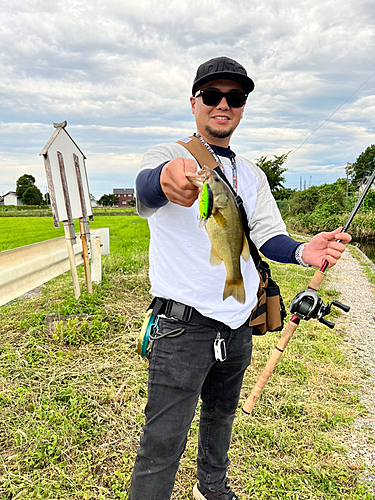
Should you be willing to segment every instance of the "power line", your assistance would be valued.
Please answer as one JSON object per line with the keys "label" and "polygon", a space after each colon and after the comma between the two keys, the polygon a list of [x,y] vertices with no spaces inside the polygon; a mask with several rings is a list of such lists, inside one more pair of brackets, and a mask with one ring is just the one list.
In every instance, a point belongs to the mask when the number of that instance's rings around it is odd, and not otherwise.
{"label": "power line", "polygon": [[344,102],[327,118],[312,132],[311,132],[297,149],[293,150],[290,154],[291,155],[298,151],[307,141],[312,135],[316,132],[337,112],[362,88],[375,74],[375,72],[361,84]]}

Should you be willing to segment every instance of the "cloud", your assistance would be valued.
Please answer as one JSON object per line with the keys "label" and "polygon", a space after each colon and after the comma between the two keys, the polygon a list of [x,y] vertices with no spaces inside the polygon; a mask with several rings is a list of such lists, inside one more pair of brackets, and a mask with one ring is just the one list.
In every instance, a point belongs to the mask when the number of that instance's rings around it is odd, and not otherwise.
{"label": "cloud", "polygon": [[[250,2],[243,0],[172,1],[160,0],[88,2],[65,1],[52,3],[45,0],[12,0],[1,7],[0,43],[3,48],[0,58],[0,162],[1,171],[0,190],[16,181],[18,173],[32,173],[40,184],[46,183],[39,153],[53,132],[52,123],[67,120],[69,132],[87,156],[89,176],[95,184],[95,196],[100,197],[102,187],[110,192],[110,187],[132,185],[142,154],[155,143],[176,140],[194,131],[194,124],[189,105],[191,86],[197,66],[204,60],[223,54],[241,61],[256,82],[255,92],[250,96],[244,118],[233,139],[234,149],[252,159],[298,149],[288,160],[287,167],[297,175],[312,171],[324,182],[324,172],[334,173],[373,142],[375,77],[361,86],[372,74],[375,31],[375,12],[371,2],[346,0],[325,2],[321,0],[257,0]],[[324,126],[318,128],[356,89],[360,89]]]}

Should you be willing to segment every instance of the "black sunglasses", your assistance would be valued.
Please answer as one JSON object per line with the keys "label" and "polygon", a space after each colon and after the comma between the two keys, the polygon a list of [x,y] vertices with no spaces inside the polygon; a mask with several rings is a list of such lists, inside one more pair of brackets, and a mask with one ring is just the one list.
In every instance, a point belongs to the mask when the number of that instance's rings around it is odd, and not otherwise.
{"label": "black sunglasses", "polygon": [[198,91],[195,96],[196,97],[202,96],[203,103],[208,106],[214,106],[218,105],[221,101],[224,96],[226,100],[229,107],[238,108],[243,106],[247,100],[248,94],[241,92],[237,91],[233,91],[224,93],[216,89],[204,89]]}

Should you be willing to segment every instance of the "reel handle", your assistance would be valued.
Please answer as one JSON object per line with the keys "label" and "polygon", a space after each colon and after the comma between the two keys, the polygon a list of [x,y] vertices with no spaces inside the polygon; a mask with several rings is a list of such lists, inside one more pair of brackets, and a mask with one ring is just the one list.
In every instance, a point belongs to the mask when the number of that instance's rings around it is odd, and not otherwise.
{"label": "reel handle", "polygon": [[320,322],[329,328],[332,329],[334,328],[335,324],[334,322],[327,320],[323,317],[319,319],[319,323]]}
{"label": "reel handle", "polygon": [[350,306],[348,306],[339,302],[335,300],[333,300],[331,304],[341,309],[345,312],[349,312],[350,310]]}

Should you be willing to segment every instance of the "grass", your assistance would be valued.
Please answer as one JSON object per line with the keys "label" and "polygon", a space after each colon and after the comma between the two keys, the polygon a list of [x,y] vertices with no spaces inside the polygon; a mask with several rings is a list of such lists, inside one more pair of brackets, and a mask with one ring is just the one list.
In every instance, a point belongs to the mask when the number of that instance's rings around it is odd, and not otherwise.
{"label": "grass", "polygon": [[[0,251],[7,250],[42,241],[63,236],[64,232],[63,227],[55,230],[52,218],[26,217],[0,218]],[[148,232],[147,223],[135,215],[126,215],[122,216],[102,216],[89,223],[90,228],[99,228],[108,227],[111,235],[111,248],[114,254],[126,254],[131,257],[132,252],[128,252],[129,248],[134,249],[133,242],[141,241],[141,244],[148,243]],[[76,233],[80,231],[78,221],[74,221]]]}
{"label": "grass", "polygon": [[[84,293],[77,302],[74,298],[69,272],[42,287],[40,295],[28,300],[20,299],[0,310],[0,499],[92,500],[125,499],[144,418],[143,413],[147,398],[147,364],[136,355],[136,343],[145,310],[150,300],[147,273],[147,255],[148,235],[147,223],[137,217],[102,217],[98,226],[110,228],[112,254],[103,258],[103,283],[94,286],[93,294]],[[366,489],[359,481],[362,465],[351,462],[335,438],[336,432],[344,427],[350,427],[354,418],[363,412],[354,380],[354,367],[351,363],[342,331],[331,331],[314,320],[300,324],[262,394],[252,415],[245,415],[240,409],[269,357],[281,333],[268,333],[263,337],[254,338],[253,361],[245,376],[239,409],[235,418],[232,443],[230,476],[233,489],[241,499],[346,500],[370,499]],[[188,443],[177,474],[173,500],[192,499],[191,490],[195,480],[195,460],[197,448],[198,410],[190,431]],[[296,293],[306,287],[313,273],[310,269],[272,263],[273,273],[281,287],[285,303],[289,304]],[[45,323],[48,315],[69,319],[57,324],[53,331]],[[337,296],[336,291],[324,290],[324,283],[319,292],[325,302]],[[28,243],[25,227],[20,226],[24,244]],[[83,288],[84,276],[82,266],[78,271]],[[2,219],[0,223],[0,234],[4,234]]]}
{"label": "grass", "polygon": [[[52,217],[52,211],[51,207],[43,206],[28,206],[20,205],[22,206],[8,205],[9,206],[0,205],[0,218],[7,217],[18,217]],[[137,210],[133,207],[96,207],[91,210],[94,215],[135,215]]]}
{"label": "grass", "polygon": [[[335,213],[330,215],[324,214],[307,214],[305,213],[292,216],[287,215],[286,220],[287,224],[295,230],[307,233],[314,234],[321,231],[331,231],[338,227],[343,225],[349,216],[349,212],[345,213]],[[375,210],[366,210],[362,208],[358,212],[352,222],[349,231],[354,240],[374,240],[375,236]]]}
{"label": "grass", "polygon": [[374,266],[369,263],[364,257],[362,253],[354,246],[352,252],[354,256],[359,262],[361,265],[369,281],[374,285],[375,285],[375,277]]}

